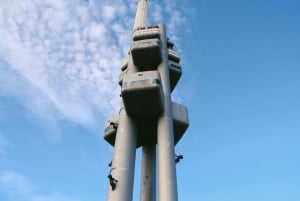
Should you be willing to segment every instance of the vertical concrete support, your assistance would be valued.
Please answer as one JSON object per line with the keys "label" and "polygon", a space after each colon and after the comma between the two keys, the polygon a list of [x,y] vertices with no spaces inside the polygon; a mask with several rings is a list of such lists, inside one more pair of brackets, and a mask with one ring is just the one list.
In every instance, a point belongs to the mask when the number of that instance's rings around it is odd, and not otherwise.
{"label": "vertical concrete support", "polygon": [[141,180],[141,184],[140,189],[141,187],[140,196],[140,201],[155,201],[156,199],[156,145],[154,144],[148,144],[143,146],[142,157],[142,165]]}
{"label": "vertical concrete support", "polygon": [[137,8],[135,20],[134,25],[134,30],[140,27],[142,27],[146,26],[147,22],[147,12],[148,4],[147,0],[139,0]]}
{"label": "vertical concrete support", "polygon": [[158,151],[158,197],[159,201],[178,201],[177,191],[176,170],[174,156],[175,158],[174,141],[173,120],[171,108],[170,83],[168,64],[168,56],[167,41],[165,29],[164,25],[160,24],[159,27],[161,32],[162,52],[163,62],[157,67],[161,77],[164,95],[164,111],[162,115],[158,119],[157,135]]}
{"label": "vertical concrete support", "polygon": [[136,148],[137,134],[135,122],[127,115],[123,106],[120,111],[119,118],[119,123],[115,143],[114,154],[111,169],[112,167],[111,173],[112,177],[117,180],[115,189],[113,190],[111,186],[109,186],[107,201],[132,201],[133,192],[134,174],[135,164]]}

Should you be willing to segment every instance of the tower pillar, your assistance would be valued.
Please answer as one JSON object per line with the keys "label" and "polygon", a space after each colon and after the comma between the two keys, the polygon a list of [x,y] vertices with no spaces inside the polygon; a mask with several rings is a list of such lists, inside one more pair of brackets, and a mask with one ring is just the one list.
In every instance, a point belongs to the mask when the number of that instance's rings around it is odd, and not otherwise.
{"label": "tower pillar", "polygon": [[142,156],[142,168],[141,177],[140,196],[140,201],[155,201],[156,199],[156,146],[154,143],[150,143],[152,144],[143,145]]}
{"label": "tower pillar", "polygon": [[119,123],[115,141],[114,154],[111,167],[110,176],[110,185],[108,191],[107,197],[107,201],[132,201],[133,189],[135,164],[136,148],[137,132],[135,123],[133,119],[128,116],[123,106],[119,114]]}
{"label": "tower pillar", "polygon": [[177,201],[177,191],[176,170],[174,156],[175,156],[174,143],[173,119],[172,112],[170,90],[170,82],[168,62],[168,54],[167,41],[165,29],[164,25],[160,24],[159,27],[161,33],[162,53],[162,63],[158,66],[158,70],[160,74],[163,88],[164,102],[164,111],[158,119],[157,130],[158,159],[158,201]]}

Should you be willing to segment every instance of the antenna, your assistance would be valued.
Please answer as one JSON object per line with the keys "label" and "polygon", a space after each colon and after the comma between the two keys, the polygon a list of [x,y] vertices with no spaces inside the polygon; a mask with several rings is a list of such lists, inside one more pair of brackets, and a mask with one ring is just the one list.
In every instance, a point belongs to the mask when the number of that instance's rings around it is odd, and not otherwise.
{"label": "antenna", "polygon": [[147,17],[148,1],[146,0],[139,0],[138,3],[135,19],[134,23],[134,27],[133,29],[135,30],[141,27],[145,27],[147,24]]}

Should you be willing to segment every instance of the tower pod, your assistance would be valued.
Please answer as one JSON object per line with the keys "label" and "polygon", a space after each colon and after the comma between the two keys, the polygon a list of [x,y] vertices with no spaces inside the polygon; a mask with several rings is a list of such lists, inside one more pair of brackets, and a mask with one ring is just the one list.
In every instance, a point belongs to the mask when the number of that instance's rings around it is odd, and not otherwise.
{"label": "tower pod", "polygon": [[119,76],[119,78],[118,82],[120,86],[122,86],[123,80],[126,75],[127,77],[127,75],[130,70],[129,68],[126,68],[124,71],[123,70]]}
{"label": "tower pod", "polygon": [[[104,136],[105,140],[111,144],[111,145],[114,145],[116,135],[117,127],[118,129],[119,119],[119,114],[115,114],[115,115],[111,117],[106,121],[105,125]],[[112,143],[113,141],[113,144]]]}
{"label": "tower pod", "polygon": [[154,38],[152,39],[147,39],[135,41],[133,41],[131,52],[134,64],[142,71],[149,70],[155,70],[157,67],[160,62],[161,64],[162,59],[161,52],[161,46],[160,39]]}
{"label": "tower pod", "polygon": [[126,57],[123,61],[121,67],[122,72],[123,71],[127,69],[129,60],[129,57]]}
{"label": "tower pod", "polygon": [[168,49],[168,59],[176,63],[179,63],[180,61],[180,57],[179,53],[171,49]]}
{"label": "tower pod", "polygon": [[163,111],[163,94],[162,90],[161,81],[158,71],[144,71],[146,72],[141,72],[128,74],[123,77],[122,89],[121,90],[123,100],[126,112],[130,116],[147,116],[152,115],[156,116]]}
{"label": "tower pod", "polygon": [[184,106],[180,104],[173,102],[172,103],[172,109],[173,121],[174,137],[174,141],[176,145],[182,137],[189,125],[188,112],[187,107]]}
{"label": "tower pod", "polygon": [[[173,124],[174,136],[174,140],[175,144],[177,144],[184,134],[189,125],[188,112],[186,107],[180,104],[173,102],[172,103]],[[137,121],[138,127],[138,131],[137,148],[150,141],[154,141],[155,142],[157,141],[156,128],[156,123],[157,119],[155,118],[148,118],[146,122],[145,119],[141,119]],[[117,114],[111,117],[107,121],[105,125],[104,135],[104,139],[110,144],[114,147],[116,135],[117,130],[117,126],[113,127],[113,125],[118,125],[119,121],[119,114]]]}
{"label": "tower pod", "polygon": [[133,35],[133,39],[134,41],[147,39],[158,38],[159,40],[160,36],[160,31],[158,26],[151,26],[147,27],[141,27],[134,31]]}
{"label": "tower pod", "polygon": [[173,90],[177,84],[182,74],[182,69],[180,64],[169,60],[169,66],[170,82],[170,90],[173,91]]}

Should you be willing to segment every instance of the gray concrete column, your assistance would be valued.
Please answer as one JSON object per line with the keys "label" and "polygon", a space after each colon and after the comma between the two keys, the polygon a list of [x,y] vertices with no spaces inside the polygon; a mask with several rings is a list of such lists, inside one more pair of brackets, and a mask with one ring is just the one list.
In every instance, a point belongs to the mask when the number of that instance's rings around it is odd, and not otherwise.
{"label": "gray concrete column", "polygon": [[156,145],[153,143],[149,144],[147,144],[143,146],[142,155],[142,165],[140,193],[140,201],[155,201],[156,199]]}
{"label": "gray concrete column", "polygon": [[135,164],[136,148],[137,134],[135,122],[127,115],[123,106],[120,111],[119,118],[119,123],[115,141],[114,154],[111,168],[112,168],[111,174],[113,178],[117,180],[115,189],[113,190],[109,184],[109,187],[107,197],[107,201],[132,201],[133,192],[134,174]]}
{"label": "gray concrete column", "polygon": [[174,156],[175,158],[174,141],[173,120],[171,107],[170,84],[169,72],[168,59],[168,54],[166,34],[164,25],[160,24],[159,27],[161,32],[162,52],[163,62],[157,67],[161,77],[164,95],[164,111],[162,115],[158,119],[157,135],[158,151],[158,201],[178,201],[177,190],[177,184],[175,163]]}

